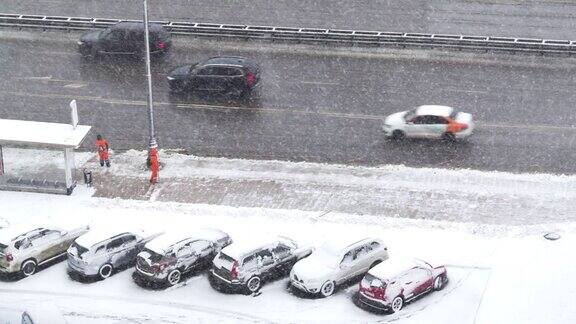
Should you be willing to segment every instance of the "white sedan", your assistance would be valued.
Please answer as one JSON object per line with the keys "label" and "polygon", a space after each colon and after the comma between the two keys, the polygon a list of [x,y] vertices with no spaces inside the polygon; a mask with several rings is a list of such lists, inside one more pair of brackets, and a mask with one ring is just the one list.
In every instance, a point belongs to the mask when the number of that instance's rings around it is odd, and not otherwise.
{"label": "white sedan", "polygon": [[474,128],[473,118],[471,114],[457,111],[453,107],[433,105],[423,105],[412,110],[395,113],[386,118],[383,127],[383,131],[387,137],[398,140],[406,138],[438,138],[450,141],[457,139],[465,138],[471,135]]}
{"label": "white sedan", "polygon": [[314,294],[318,294],[323,297],[327,297],[333,294],[337,285],[341,284],[363,275],[372,267],[388,258],[387,248],[381,240],[376,238],[366,238],[358,241],[342,240],[326,243],[317,250],[312,253],[312,255],[297,262],[292,269],[290,275],[291,285],[296,288],[304,292]]}

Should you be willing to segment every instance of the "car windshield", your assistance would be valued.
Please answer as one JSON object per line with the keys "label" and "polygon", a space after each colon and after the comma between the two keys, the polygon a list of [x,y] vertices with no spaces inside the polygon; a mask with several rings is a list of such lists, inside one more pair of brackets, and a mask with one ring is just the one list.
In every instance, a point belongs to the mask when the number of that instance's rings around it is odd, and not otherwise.
{"label": "car windshield", "polygon": [[456,115],[457,116],[459,112],[455,109],[453,109],[449,116],[452,119],[456,119]]}
{"label": "car windshield", "polygon": [[407,111],[405,115],[404,114],[404,119],[405,121],[409,121],[413,119],[416,115],[416,109],[412,109],[412,110]]}
{"label": "car windshield", "polygon": [[315,258],[320,261],[324,264],[334,267],[338,265],[340,254],[340,252],[335,250],[334,248],[328,245],[323,245],[323,246],[313,253],[314,258]]}
{"label": "car windshield", "polygon": [[24,249],[30,246],[30,241],[28,238],[25,238],[18,240],[14,243],[14,247],[19,250],[22,249]]}
{"label": "car windshield", "polygon": [[75,242],[74,242],[71,247],[76,250],[76,253],[78,257],[82,258],[82,257],[85,253],[89,251],[90,250],[80,245]]}
{"label": "car windshield", "polygon": [[385,288],[387,284],[375,276],[371,275],[370,273],[366,273],[366,274],[362,280],[364,286],[377,287],[381,288]]}
{"label": "car windshield", "polygon": [[224,266],[227,269],[232,269],[232,265],[237,261],[235,259],[221,252],[219,255],[218,260],[220,265]]}
{"label": "car windshield", "polygon": [[220,255],[219,259],[227,261],[233,263],[231,262],[236,262],[234,261],[236,260],[231,257],[223,253],[220,253]]}
{"label": "car windshield", "polygon": [[163,255],[156,252],[150,249],[145,249],[144,251],[149,253],[150,257],[149,256],[150,261],[156,263],[156,262],[160,262],[163,257],[164,257]]}

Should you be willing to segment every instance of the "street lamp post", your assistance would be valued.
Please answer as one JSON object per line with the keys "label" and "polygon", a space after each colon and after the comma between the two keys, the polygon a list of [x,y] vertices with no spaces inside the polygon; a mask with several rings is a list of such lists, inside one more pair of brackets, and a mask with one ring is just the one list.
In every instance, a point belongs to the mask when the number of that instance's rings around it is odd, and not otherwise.
{"label": "street lamp post", "polygon": [[158,169],[159,165],[157,156],[158,152],[158,144],[155,137],[154,116],[152,89],[151,70],[150,55],[149,32],[148,23],[147,0],[143,0],[144,7],[145,51],[146,72],[148,91],[147,103],[149,122],[149,143],[148,158],[149,166],[152,172],[150,181],[153,185],[158,181]]}

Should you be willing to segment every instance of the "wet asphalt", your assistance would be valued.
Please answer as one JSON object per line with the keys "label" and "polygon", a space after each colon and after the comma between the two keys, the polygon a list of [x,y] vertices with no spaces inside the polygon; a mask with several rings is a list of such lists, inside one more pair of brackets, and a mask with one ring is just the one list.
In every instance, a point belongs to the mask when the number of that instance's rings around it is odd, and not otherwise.
{"label": "wet asphalt", "polygon": [[[331,48],[288,44],[218,41],[180,37],[174,39],[174,51],[164,60],[153,64],[155,115],[158,138],[162,148],[180,149],[184,152],[204,156],[286,160],[366,165],[399,164],[423,167],[444,167],[523,172],[575,173],[576,118],[573,112],[574,94],[574,59],[541,57],[528,55],[486,54],[407,50]],[[147,141],[147,123],[144,62],[129,59],[85,61],[78,55],[75,42],[80,34],[57,32],[22,32],[2,31],[0,35],[0,118],[69,122],[68,102],[77,98],[81,123],[94,126],[92,136],[100,132],[107,137],[115,150],[145,149]],[[230,55],[250,56],[260,62],[264,72],[261,91],[247,100],[201,96],[177,97],[169,95],[165,78],[169,69],[186,62],[195,62],[213,55]],[[477,128],[470,140],[452,144],[434,141],[407,141],[396,143],[384,139],[381,132],[382,119],[390,113],[411,108],[421,104],[441,104],[454,106],[475,116]],[[93,143],[90,139],[83,144],[83,149],[91,149]]]}

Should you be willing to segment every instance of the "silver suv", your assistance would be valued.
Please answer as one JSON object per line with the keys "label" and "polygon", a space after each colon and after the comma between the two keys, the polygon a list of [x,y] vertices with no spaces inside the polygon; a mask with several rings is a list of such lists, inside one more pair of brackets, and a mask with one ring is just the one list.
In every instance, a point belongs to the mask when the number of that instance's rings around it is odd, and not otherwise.
{"label": "silver suv", "polygon": [[213,262],[213,266],[209,274],[209,279],[212,286],[218,290],[237,291],[241,291],[249,294],[257,292],[265,281],[282,277],[288,275],[293,265],[299,260],[308,256],[312,253],[312,248],[308,247],[300,247],[292,240],[285,237],[279,237],[275,239],[257,242],[236,242],[225,248],[216,256]]}
{"label": "silver suv", "polygon": [[142,251],[146,243],[160,234],[158,233],[150,235],[141,231],[121,231],[103,232],[93,231],[80,237],[72,244],[68,250],[68,272],[71,277],[107,279],[116,271],[127,268],[133,265],[136,259],[137,254]]}
{"label": "silver suv", "polygon": [[180,282],[184,274],[189,273],[193,271],[205,269],[210,266],[216,254],[223,248],[232,242],[228,234],[219,230],[211,229],[194,230],[190,233],[167,233],[147,243],[144,250],[138,254],[136,264],[136,270],[133,274],[134,281],[140,285],[151,286],[166,285],[173,286]]}
{"label": "silver suv", "polygon": [[0,273],[10,274],[19,273],[26,277],[34,274],[39,266],[64,256],[68,248],[76,238],[90,230],[88,226],[65,228],[61,227],[49,226],[40,227],[31,225],[27,226],[24,225],[5,228],[0,230]]}

